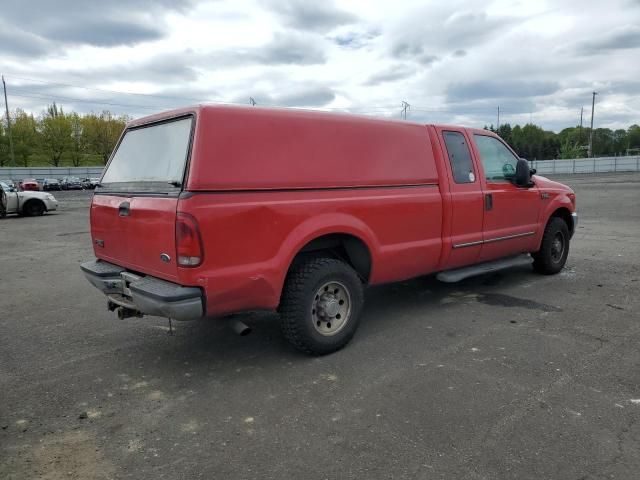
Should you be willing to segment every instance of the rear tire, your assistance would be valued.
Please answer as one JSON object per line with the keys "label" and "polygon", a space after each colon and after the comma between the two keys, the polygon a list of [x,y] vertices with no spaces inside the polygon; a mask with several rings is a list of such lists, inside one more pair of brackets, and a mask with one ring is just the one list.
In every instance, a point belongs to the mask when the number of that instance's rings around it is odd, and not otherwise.
{"label": "rear tire", "polygon": [[565,264],[569,253],[570,236],[568,227],[564,220],[558,217],[552,217],[547,224],[542,240],[540,250],[531,255],[534,259],[533,266],[535,271],[542,274],[549,275],[556,274],[561,271]]}
{"label": "rear tire", "polygon": [[26,216],[39,216],[43,215],[46,210],[44,203],[38,200],[29,200],[23,207],[23,214]]}
{"label": "rear tire", "polygon": [[297,349],[310,355],[324,355],[338,350],[345,346],[353,337],[358,325],[364,301],[363,285],[357,273],[348,265],[342,261],[332,258],[311,258],[293,267],[286,280],[280,306],[281,327],[285,338]]}

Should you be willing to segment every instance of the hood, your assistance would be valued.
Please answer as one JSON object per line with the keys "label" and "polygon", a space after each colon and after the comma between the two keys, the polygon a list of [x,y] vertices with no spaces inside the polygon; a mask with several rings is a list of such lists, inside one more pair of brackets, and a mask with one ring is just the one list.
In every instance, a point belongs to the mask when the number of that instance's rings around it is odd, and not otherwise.
{"label": "hood", "polygon": [[534,175],[533,179],[538,188],[548,190],[553,190],[560,191],[568,193],[574,193],[572,189],[568,186],[559,182],[554,181],[547,178],[543,176],[538,175]]}

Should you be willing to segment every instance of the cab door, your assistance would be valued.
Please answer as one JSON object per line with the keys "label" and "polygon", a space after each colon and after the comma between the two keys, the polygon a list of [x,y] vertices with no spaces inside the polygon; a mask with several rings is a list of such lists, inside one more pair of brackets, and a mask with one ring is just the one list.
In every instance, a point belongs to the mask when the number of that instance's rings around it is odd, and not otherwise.
{"label": "cab door", "polygon": [[473,132],[473,148],[482,168],[482,181],[484,193],[483,239],[479,261],[487,261],[514,254],[530,252],[536,248],[535,240],[538,228],[538,221],[541,204],[538,189],[535,185],[529,188],[518,187],[511,180],[514,174],[518,158],[502,140],[494,136]]}
{"label": "cab door", "polygon": [[442,195],[448,200],[443,203],[444,212],[443,249],[444,253],[441,263],[442,269],[450,269],[472,264],[477,262],[482,247],[483,209],[483,194],[477,166],[474,161],[467,134],[464,129],[449,128],[437,128],[437,135],[442,151],[447,158],[442,162],[445,166],[448,182],[442,182]]}
{"label": "cab door", "polygon": [[16,213],[18,210],[18,192],[11,189],[6,183],[1,183],[0,186],[3,189],[6,203],[5,206],[7,213]]}

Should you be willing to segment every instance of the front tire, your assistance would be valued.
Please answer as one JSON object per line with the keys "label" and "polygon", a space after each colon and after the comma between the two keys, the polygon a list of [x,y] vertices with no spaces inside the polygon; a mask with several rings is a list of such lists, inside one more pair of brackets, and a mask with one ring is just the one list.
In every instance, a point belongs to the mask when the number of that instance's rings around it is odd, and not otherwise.
{"label": "front tire", "polygon": [[281,325],[284,337],[297,349],[311,355],[324,355],[341,349],[351,340],[358,326],[364,300],[363,284],[355,271],[343,261],[332,258],[312,258],[293,267],[285,282],[280,308]]}
{"label": "front tire", "polygon": [[24,205],[23,210],[23,214],[26,216],[39,216],[43,215],[46,210],[44,203],[38,200],[30,200]]}
{"label": "front tire", "polygon": [[558,217],[552,217],[547,224],[543,237],[540,250],[532,254],[534,260],[533,267],[539,273],[547,275],[556,274],[561,271],[565,264],[568,256],[570,239],[569,230],[565,221]]}

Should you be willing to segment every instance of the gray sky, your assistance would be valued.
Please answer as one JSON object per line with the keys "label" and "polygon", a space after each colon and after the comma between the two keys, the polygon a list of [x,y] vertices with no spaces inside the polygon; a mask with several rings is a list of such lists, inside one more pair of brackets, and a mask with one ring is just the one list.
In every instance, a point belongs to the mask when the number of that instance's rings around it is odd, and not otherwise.
{"label": "gray sky", "polygon": [[202,102],[248,103],[250,95],[261,105],[315,108],[399,118],[401,100],[411,103],[410,119],[427,122],[446,122],[475,126],[496,123],[497,107],[501,108],[501,123],[534,123],[556,130],[579,123],[580,106],[585,106],[585,125],[590,117],[592,91],[597,90],[596,126],[621,128],[640,121],[640,0],[578,1],[460,1],[432,2],[407,0],[385,1],[363,0],[337,1],[281,0],[102,0],[98,2],[63,0],[24,0],[5,3],[0,14],[0,70],[7,79],[11,106],[39,113],[54,99],[66,109],[84,112],[106,110],[135,117],[178,106]]}

